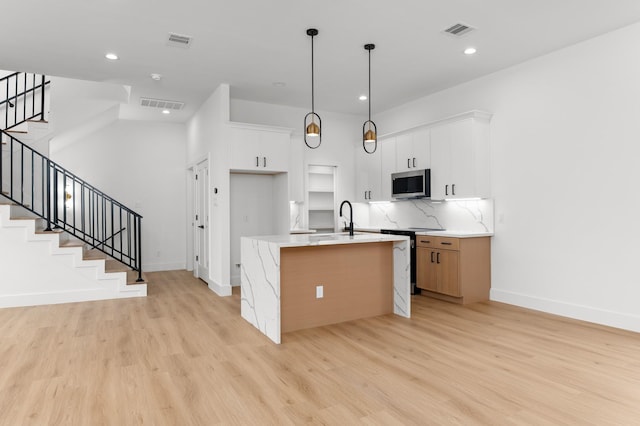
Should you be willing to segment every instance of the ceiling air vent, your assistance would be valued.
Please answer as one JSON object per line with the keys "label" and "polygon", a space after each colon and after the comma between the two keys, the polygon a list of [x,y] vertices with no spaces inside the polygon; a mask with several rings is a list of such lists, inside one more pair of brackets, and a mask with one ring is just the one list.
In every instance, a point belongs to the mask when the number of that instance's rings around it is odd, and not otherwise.
{"label": "ceiling air vent", "polygon": [[185,48],[189,48],[193,40],[192,36],[169,33],[167,41],[168,46]]}
{"label": "ceiling air vent", "polygon": [[154,99],[150,98],[146,98],[142,97],[140,100],[140,105],[144,107],[172,110],[180,110],[186,105],[182,102],[167,100]]}
{"label": "ceiling air vent", "polygon": [[464,35],[467,34],[475,29],[475,28],[472,27],[465,24],[459,23],[456,24],[444,30],[444,32],[450,35],[459,37]]}

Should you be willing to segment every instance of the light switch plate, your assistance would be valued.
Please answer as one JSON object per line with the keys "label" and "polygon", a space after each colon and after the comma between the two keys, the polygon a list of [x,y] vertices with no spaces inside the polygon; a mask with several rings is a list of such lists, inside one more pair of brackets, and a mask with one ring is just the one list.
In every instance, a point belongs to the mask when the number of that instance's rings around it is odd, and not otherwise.
{"label": "light switch plate", "polygon": [[323,287],[322,285],[318,285],[317,287],[316,285],[316,298],[318,299],[323,298]]}

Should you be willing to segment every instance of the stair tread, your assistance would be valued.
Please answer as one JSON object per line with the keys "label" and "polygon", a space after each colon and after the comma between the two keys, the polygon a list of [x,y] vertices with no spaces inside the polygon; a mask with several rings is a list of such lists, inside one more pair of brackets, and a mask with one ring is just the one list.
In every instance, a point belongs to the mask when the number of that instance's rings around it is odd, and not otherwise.
{"label": "stair tread", "polygon": [[[62,242],[58,245],[61,247],[82,247],[86,244],[84,242],[76,240],[70,240]],[[53,234],[53,230],[48,232],[52,232]]]}
{"label": "stair tread", "polygon": [[34,221],[39,218],[29,217],[11,217],[10,220],[34,220]]}
{"label": "stair tread", "polygon": [[130,272],[131,268],[114,259],[107,259],[105,263],[105,272]]}
{"label": "stair tread", "polygon": [[127,272],[127,285],[146,284],[148,282],[144,273],[142,275],[143,282],[138,282],[136,281],[138,277],[138,272],[132,270]]}
{"label": "stair tread", "polygon": [[114,259],[107,259],[105,263],[105,273],[112,273],[125,272],[127,275],[127,285],[146,284],[147,280],[144,274],[142,276],[144,282],[137,282],[138,276],[138,272],[134,270],[122,263]]}
{"label": "stair tread", "polygon": [[107,256],[103,253],[97,250],[93,249],[94,250],[87,250],[83,252],[83,260],[107,260]]}
{"label": "stair tread", "polygon": [[19,130],[7,130],[4,132],[9,133],[14,133],[27,134],[28,132],[29,131]]}
{"label": "stair tread", "polygon": [[48,123],[48,121],[46,120],[40,120],[30,119],[25,121],[28,121],[26,122],[42,123]]}

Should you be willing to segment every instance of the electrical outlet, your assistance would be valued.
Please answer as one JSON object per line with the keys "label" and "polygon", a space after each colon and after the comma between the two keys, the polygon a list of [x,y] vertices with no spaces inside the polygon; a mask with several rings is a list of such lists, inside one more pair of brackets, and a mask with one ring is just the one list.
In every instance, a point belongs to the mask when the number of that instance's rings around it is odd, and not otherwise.
{"label": "electrical outlet", "polygon": [[316,286],[316,298],[319,299],[323,298],[323,285],[320,285]]}

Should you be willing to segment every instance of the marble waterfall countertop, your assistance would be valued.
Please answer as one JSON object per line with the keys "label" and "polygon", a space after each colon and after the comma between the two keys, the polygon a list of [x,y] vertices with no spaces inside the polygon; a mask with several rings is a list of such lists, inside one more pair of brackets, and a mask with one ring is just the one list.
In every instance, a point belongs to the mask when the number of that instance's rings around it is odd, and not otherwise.
{"label": "marble waterfall countertop", "polygon": [[382,234],[366,232],[356,232],[351,237],[347,231],[342,233],[304,234],[296,234],[280,235],[264,236],[246,237],[253,239],[276,245],[279,247],[298,247],[320,245],[349,244],[394,241],[408,241],[408,237],[396,235]]}
{"label": "marble waterfall countertop", "polygon": [[352,244],[355,248],[359,244],[389,242],[393,244],[392,256],[393,268],[393,289],[393,312],[398,315],[409,318],[411,301],[410,286],[410,255],[409,238],[405,236],[356,232],[352,237],[347,233],[325,234],[296,234],[248,237],[241,237],[241,316],[277,344],[281,342],[280,258],[282,248],[308,247]]}

